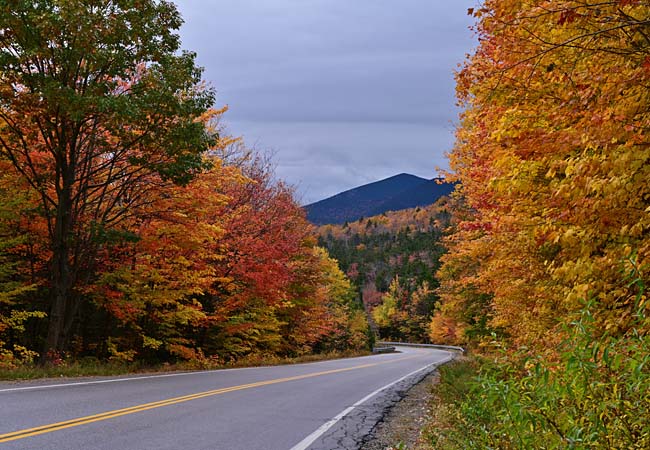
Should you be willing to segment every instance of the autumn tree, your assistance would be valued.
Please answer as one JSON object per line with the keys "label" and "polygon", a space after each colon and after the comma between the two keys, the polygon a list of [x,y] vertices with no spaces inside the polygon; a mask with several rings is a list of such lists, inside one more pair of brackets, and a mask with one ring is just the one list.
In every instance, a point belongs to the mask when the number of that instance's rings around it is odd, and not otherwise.
{"label": "autumn tree", "polygon": [[314,246],[314,238],[305,241],[303,254],[293,262],[295,277],[289,291],[288,301],[279,313],[285,323],[283,335],[284,341],[291,344],[297,353],[307,353],[315,350],[319,352],[330,351],[363,350],[368,348],[368,325],[365,313],[353,286],[340,269],[336,260],[332,259],[325,249]]}
{"label": "autumn tree", "polygon": [[204,87],[192,53],[179,52],[179,37],[175,32],[183,22],[171,2],[147,0],[135,2],[129,0],[103,1],[60,0],[48,2],[16,0],[4,0],[0,7],[0,152],[38,195],[41,213],[46,221],[50,251],[49,302],[49,325],[44,354],[64,349],[70,328],[81,301],[81,288],[93,278],[95,257],[102,236],[118,236],[123,219],[147,198],[144,191],[163,182],[187,183],[195,173],[204,167],[203,153],[214,143],[215,136],[208,132],[200,119],[213,103],[213,91]]}
{"label": "autumn tree", "polygon": [[[650,125],[650,100],[647,87],[650,76],[650,9],[647,2],[620,0],[599,2],[585,1],[491,0],[474,10],[480,44],[458,76],[458,92],[465,109],[450,160],[473,215],[461,223],[451,249],[457,256],[447,259],[443,295],[446,303],[463,304],[463,285],[472,287],[474,298],[488,301],[481,308],[489,317],[486,327],[504,330],[515,342],[552,350],[561,338],[562,328],[588,299],[596,299],[600,306],[595,315],[601,331],[609,333],[626,333],[632,318],[639,291],[623,275],[633,266],[645,271],[650,257],[649,216],[650,143],[647,138]],[[472,258],[472,270],[458,270],[463,259]],[[447,311],[462,309],[448,306]]]}
{"label": "autumn tree", "polygon": [[16,173],[8,162],[0,159],[0,368],[12,368],[17,365],[31,362],[38,355],[34,350],[34,339],[26,336],[26,325],[36,319],[42,319],[45,315],[38,304],[31,301],[41,287],[40,282],[44,267],[43,242],[38,238],[43,224],[36,213],[38,203],[33,192],[28,190],[16,180]]}
{"label": "autumn tree", "polygon": [[236,169],[223,167],[219,159],[211,158],[211,167],[183,186],[164,186],[158,191],[149,191],[150,201],[131,212],[133,219],[128,222],[130,231],[136,238],[109,249],[109,254],[102,254],[103,268],[91,295],[94,305],[109,316],[102,320],[113,325],[104,327],[106,334],[97,338],[105,343],[110,341],[112,348],[105,347],[110,352],[132,359],[164,360],[173,357],[191,359],[197,356],[194,330],[205,325],[207,318],[203,306],[217,285],[231,280],[219,277],[219,264],[225,257],[223,237],[225,217],[223,210],[229,199],[223,192],[223,185],[243,178]]}
{"label": "autumn tree", "polygon": [[[91,294],[100,325],[91,325],[78,331],[84,348],[94,347],[100,355],[114,359],[159,361],[163,360],[226,361],[263,356],[293,356],[316,351],[363,349],[367,342],[367,324],[349,282],[324,250],[316,248],[312,226],[307,223],[304,212],[294,199],[292,190],[282,183],[274,180],[268,160],[241,147],[241,141],[222,135],[219,145],[210,152],[210,168],[199,174],[185,186],[161,186],[158,192],[150,191],[151,201],[132,211],[127,229],[138,239],[110,247],[109,254],[102,250],[103,271]],[[233,152],[229,145],[240,147]]]}

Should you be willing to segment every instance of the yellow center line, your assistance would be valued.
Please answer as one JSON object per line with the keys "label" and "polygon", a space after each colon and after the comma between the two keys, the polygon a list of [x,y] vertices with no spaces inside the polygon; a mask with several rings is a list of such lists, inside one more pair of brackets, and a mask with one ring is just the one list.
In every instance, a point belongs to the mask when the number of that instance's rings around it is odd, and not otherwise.
{"label": "yellow center line", "polygon": [[153,409],[230,392],[275,384],[360,369],[418,357],[420,355],[399,358],[392,360],[318,372],[307,374],[263,381],[223,388],[196,393],[114,410],[64,421],[16,431],[0,435],[0,443],[12,441],[69,428]]}

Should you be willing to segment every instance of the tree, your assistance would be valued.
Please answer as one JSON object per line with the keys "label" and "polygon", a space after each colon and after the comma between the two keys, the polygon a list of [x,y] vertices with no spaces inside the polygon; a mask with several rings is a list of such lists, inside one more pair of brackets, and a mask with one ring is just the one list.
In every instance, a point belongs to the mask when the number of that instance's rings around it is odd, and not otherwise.
{"label": "tree", "polygon": [[38,221],[33,221],[30,227],[25,226],[30,217],[29,211],[34,208],[33,192],[25,191],[23,186],[17,185],[13,168],[4,161],[0,160],[0,367],[12,367],[17,363],[29,363],[37,354],[24,341],[21,336],[25,330],[25,324],[29,319],[46,317],[44,312],[32,310],[36,305],[26,300],[35,295],[37,288],[35,272],[39,271],[35,253],[38,237]]}
{"label": "tree", "polygon": [[367,348],[368,324],[361,303],[357,300],[355,291],[350,282],[339,268],[336,260],[330,258],[326,250],[319,247],[313,247],[312,239],[305,241],[303,253],[292,264],[295,277],[289,291],[288,302],[280,313],[285,323],[284,332],[284,341],[292,344],[294,352],[305,353],[315,350],[320,352],[338,350],[361,350]]}
{"label": "tree", "polygon": [[278,317],[290,302],[289,290],[296,277],[295,260],[301,258],[306,250],[303,244],[312,232],[303,211],[293,198],[293,191],[283,183],[274,181],[271,167],[266,159],[257,155],[250,155],[249,159],[240,163],[242,177],[224,182],[223,192],[229,199],[221,210],[219,219],[224,231],[220,244],[224,256],[214,264],[218,281],[203,300],[211,325],[203,344],[210,353],[218,352],[222,357],[231,358],[253,353],[289,353],[294,350],[292,345],[281,340],[281,327],[287,324]]}
{"label": "tree", "polygon": [[204,167],[203,153],[215,142],[216,136],[207,131],[203,119],[214,100],[214,92],[201,84],[201,70],[195,66],[193,53],[179,53],[179,37],[175,33],[182,21],[174,5],[165,1],[143,0],[88,1],[82,0],[2,0],[0,6],[0,155],[10,161],[20,175],[38,195],[42,214],[45,219],[51,255],[49,285],[50,292],[49,325],[44,354],[62,350],[81,300],[81,288],[93,279],[96,252],[102,237],[120,229],[120,224],[136,206],[147,200],[146,190],[167,182],[186,183]]}
{"label": "tree", "polygon": [[[451,245],[454,255],[446,259],[442,295],[445,305],[440,312],[451,312],[469,331],[476,314],[465,314],[460,306],[467,305],[489,318],[482,331],[501,330],[515,342],[552,352],[562,339],[564,325],[577,315],[588,298],[598,299],[600,308],[595,315],[602,332],[617,334],[628,330],[638,295],[634,287],[626,284],[621,274],[631,259],[646,268],[650,257],[649,219],[650,189],[647,180],[650,175],[650,98],[647,87],[650,76],[650,9],[647,2],[620,0],[598,2],[576,1],[489,0],[473,13],[480,19],[477,28],[481,43],[458,76],[458,95],[465,108],[450,163],[462,185],[462,191],[473,214],[461,222]],[[466,260],[471,260],[470,267],[461,268]]]}
{"label": "tree", "polygon": [[108,329],[108,335],[102,337],[105,342],[110,339],[113,345],[130,352],[135,357],[153,360],[168,359],[170,355],[187,359],[197,356],[194,330],[206,325],[207,317],[202,304],[216,289],[215,285],[231,280],[219,277],[219,264],[225,257],[223,237],[225,232],[223,227],[226,217],[223,211],[230,199],[222,193],[224,183],[235,183],[242,178],[238,170],[221,166],[219,159],[213,158],[210,169],[198,175],[185,186],[165,186],[160,192],[149,192],[153,197],[146,206],[135,211],[129,229],[136,238],[119,251],[114,246],[108,255],[103,255],[103,268],[100,279],[93,289],[94,303],[115,321],[116,329]]}

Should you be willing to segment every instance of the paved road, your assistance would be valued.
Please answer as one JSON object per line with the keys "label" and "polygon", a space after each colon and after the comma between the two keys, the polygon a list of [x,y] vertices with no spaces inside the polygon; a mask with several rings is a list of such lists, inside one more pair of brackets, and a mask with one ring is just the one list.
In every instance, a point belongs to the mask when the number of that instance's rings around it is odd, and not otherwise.
{"label": "paved road", "polygon": [[356,449],[391,403],[399,399],[401,391],[423,377],[434,365],[450,360],[451,353],[440,350],[401,347],[397,353],[296,365],[143,376],[21,383],[0,383],[0,449],[79,450],[201,449],[254,450]]}

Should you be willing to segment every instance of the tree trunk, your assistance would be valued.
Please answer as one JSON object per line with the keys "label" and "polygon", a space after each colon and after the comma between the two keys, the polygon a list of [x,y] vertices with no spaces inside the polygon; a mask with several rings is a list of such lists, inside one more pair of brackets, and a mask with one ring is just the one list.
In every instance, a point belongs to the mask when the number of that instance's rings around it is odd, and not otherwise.
{"label": "tree trunk", "polygon": [[62,286],[53,287],[52,304],[49,317],[48,332],[44,350],[41,356],[41,362],[50,362],[63,348],[62,338],[65,319],[66,299],[67,295]]}
{"label": "tree trunk", "polygon": [[58,196],[59,201],[52,238],[52,260],[50,277],[51,287],[51,307],[48,326],[48,331],[44,350],[41,356],[41,363],[49,362],[65,349],[64,332],[66,321],[66,315],[70,313],[70,306],[72,290],[72,269],[70,261],[70,246],[73,235],[71,215],[72,204],[70,187],[64,185]]}

